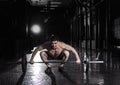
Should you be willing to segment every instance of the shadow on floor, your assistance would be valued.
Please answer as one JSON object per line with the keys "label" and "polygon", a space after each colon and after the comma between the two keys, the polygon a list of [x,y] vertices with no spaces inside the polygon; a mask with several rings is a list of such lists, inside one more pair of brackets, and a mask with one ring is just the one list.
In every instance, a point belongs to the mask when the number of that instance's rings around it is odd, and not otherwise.
{"label": "shadow on floor", "polygon": [[24,81],[25,73],[22,73],[22,74],[18,80],[16,84],[17,85],[22,85],[23,79]]}
{"label": "shadow on floor", "polygon": [[52,68],[47,68],[45,71],[45,72],[51,79],[51,84],[54,85],[58,85],[56,83],[56,79],[54,74],[51,69]]}
{"label": "shadow on floor", "polygon": [[67,72],[63,70],[64,71],[59,71],[63,76],[64,77],[68,80],[73,84],[77,85],[77,83],[71,79]]}

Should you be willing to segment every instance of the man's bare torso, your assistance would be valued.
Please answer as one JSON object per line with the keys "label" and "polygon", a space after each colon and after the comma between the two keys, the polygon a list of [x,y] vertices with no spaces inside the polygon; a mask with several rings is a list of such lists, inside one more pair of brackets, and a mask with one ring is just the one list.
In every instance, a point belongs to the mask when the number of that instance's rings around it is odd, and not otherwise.
{"label": "man's bare torso", "polygon": [[56,57],[60,55],[63,49],[62,48],[59,48],[55,49],[49,49],[48,52],[52,57]]}
{"label": "man's bare torso", "polygon": [[50,56],[55,57],[59,56],[61,53],[63,49],[63,46],[62,48],[61,43],[58,43],[56,46],[56,48],[52,48],[49,43],[45,45],[44,48],[47,49],[47,52]]}

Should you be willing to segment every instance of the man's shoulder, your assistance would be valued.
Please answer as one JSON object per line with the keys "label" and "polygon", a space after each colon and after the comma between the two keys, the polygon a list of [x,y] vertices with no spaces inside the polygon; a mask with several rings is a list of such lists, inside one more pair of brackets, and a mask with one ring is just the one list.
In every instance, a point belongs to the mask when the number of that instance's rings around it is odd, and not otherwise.
{"label": "man's shoulder", "polygon": [[65,42],[61,41],[57,41],[61,44],[65,44]]}
{"label": "man's shoulder", "polygon": [[66,43],[65,43],[61,41],[59,41],[59,45],[61,48],[65,48]]}

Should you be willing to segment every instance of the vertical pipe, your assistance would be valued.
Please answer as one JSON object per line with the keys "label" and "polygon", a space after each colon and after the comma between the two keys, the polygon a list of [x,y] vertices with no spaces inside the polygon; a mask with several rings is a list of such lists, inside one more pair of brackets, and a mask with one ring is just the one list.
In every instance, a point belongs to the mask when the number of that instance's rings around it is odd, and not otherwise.
{"label": "vertical pipe", "polygon": [[100,41],[101,43],[100,36],[100,9],[98,7],[98,24],[97,37],[97,43],[98,47],[97,48],[97,52],[101,51],[100,50]]}
{"label": "vertical pipe", "polygon": [[106,1],[106,25],[105,34],[106,32],[105,37],[105,44],[106,56],[105,55],[106,66],[108,63],[108,59],[107,46],[107,37],[108,25],[108,5],[107,0]]}
{"label": "vertical pipe", "polygon": [[105,4],[106,2],[105,6],[106,4],[106,10],[105,8],[106,12],[106,16],[105,14],[106,18],[106,22],[105,33],[105,49],[106,53],[105,51],[105,56],[106,68],[108,65],[108,59],[107,46],[107,37],[108,25],[108,20],[107,22],[108,18],[108,3],[107,2],[109,1],[106,0]]}
{"label": "vertical pipe", "polygon": [[106,30],[105,43],[106,55],[106,61],[108,62],[105,62],[109,64],[110,62],[109,63],[110,59],[108,57],[108,52],[109,54],[108,47],[108,37],[109,29],[107,29],[111,26],[109,26],[110,22],[110,1],[108,0],[106,0]]}
{"label": "vertical pipe", "polygon": [[76,32],[76,42],[77,46],[76,44],[78,52],[79,50],[79,7],[77,5],[76,9],[77,13],[76,11],[76,27],[77,25],[76,29],[77,27]]}
{"label": "vertical pipe", "polygon": [[97,58],[97,36],[98,32],[97,34],[98,26],[98,9],[97,7],[95,12],[96,12],[95,16],[96,14],[96,22],[95,35],[95,55]]}
{"label": "vertical pipe", "polygon": [[97,53],[98,41],[97,43],[98,39],[98,35],[97,37],[98,31],[98,8],[96,8],[96,24],[95,37],[95,48],[96,54],[95,54],[97,58]]}
{"label": "vertical pipe", "polygon": [[105,48],[107,51],[107,46],[108,34],[108,1],[106,0],[106,28],[105,32],[106,30],[105,41]]}
{"label": "vertical pipe", "polygon": [[79,7],[77,7],[77,31],[76,29],[77,33],[77,48],[79,52]]}
{"label": "vertical pipe", "polygon": [[110,28],[110,0],[107,0],[106,5],[107,3],[107,12],[106,15],[107,19],[106,23],[107,21],[106,26],[107,24],[106,29],[107,27],[106,32],[106,49],[108,49],[109,43],[108,45],[109,38],[108,40],[109,31],[111,31],[107,28]]}
{"label": "vertical pipe", "polygon": [[100,15],[100,9],[98,7],[96,13],[97,11],[97,18],[96,31],[96,41],[95,39],[96,45],[96,58],[98,53],[99,52],[100,44],[100,17],[99,19]]}
{"label": "vertical pipe", "polygon": [[[73,44],[74,41],[74,36],[73,38],[74,34],[74,20],[72,20],[72,46],[74,43]],[[73,17],[73,19],[74,19],[74,18]]]}
{"label": "vertical pipe", "polygon": [[74,25],[72,26],[74,26],[73,30],[74,28],[74,37],[73,35],[74,42],[73,43],[75,44],[73,44],[76,48],[76,38],[77,40],[76,32],[76,28],[77,30],[76,25],[76,16],[74,16],[74,23],[73,21]]}
{"label": "vertical pipe", "polygon": [[[82,18],[84,17],[82,16],[82,7],[81,6],[79,7],[79,48],[81,49],[79,50],[81,54],[80,56],[81,56],[82,59],[82,27],[84,27],[82,26],[83,25],[83,21]],[[83,60],[81,59],[81,60]]]}
{"label": "vertical pipe", "polygon": [[83,59],[83,51],[84,53],[83,46],[84,41],[83,43],[85,36],[84,34],[85,30],[85,25],[84,21],[85,17],[84,18],[85,14],[84,16],[84,9],[83,11],[84,7],[82,5],[80,8],[81,13],[80,14],[80,29],[81,27],[80,32],[81,36],[80,37],[80,41],[81,39],[80,43],[81,47],[80,45],[81,49],[81,55]]}
{"label": "vertical pipe", "polygon": [[70,42],[71,40],[70,44],[72,45],[72,22],[71,20],[70,31],[70,40],[71,38]]}
{"label": "vertical pipe", "polygon": [[89,6],[90,12],[90,17],[89,15],[90,19],[89,22],[90,20],[90,27],[89,25],[90,28],[89,33],[90,45],[90,59],[92,56],[92,38],[91,33],[92,35],[91,31],[92,33],[92,10],[91,12],[92,1],[90,0],[90,8]]}
{"label": "vertical pipe", "polygon": [[88,34],[87,30],[88,32],[88,17],[87,8],[87,4],[85,7],[85,20],[84,18],[85,22],[85,51],[88,58],[88,37],[86,36],[88,36],[87,32]]}
{"label": "vertical pipe", "polygon": [[74,23],[72,18],[71,23],[72,23],[71,30],[71,41],[72,39],[71,45],[73,45],[73,41],[74,31]]}

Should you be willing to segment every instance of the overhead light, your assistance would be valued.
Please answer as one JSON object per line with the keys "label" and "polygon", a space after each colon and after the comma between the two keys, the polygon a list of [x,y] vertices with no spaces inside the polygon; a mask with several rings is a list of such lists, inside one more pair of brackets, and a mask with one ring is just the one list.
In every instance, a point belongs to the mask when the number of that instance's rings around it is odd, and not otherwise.
{"label": "overhead light", "polygon": [[39,34],[41,31],[41,27],[38,25],[33,25],[31,28],[31,32],[34,34]]}

